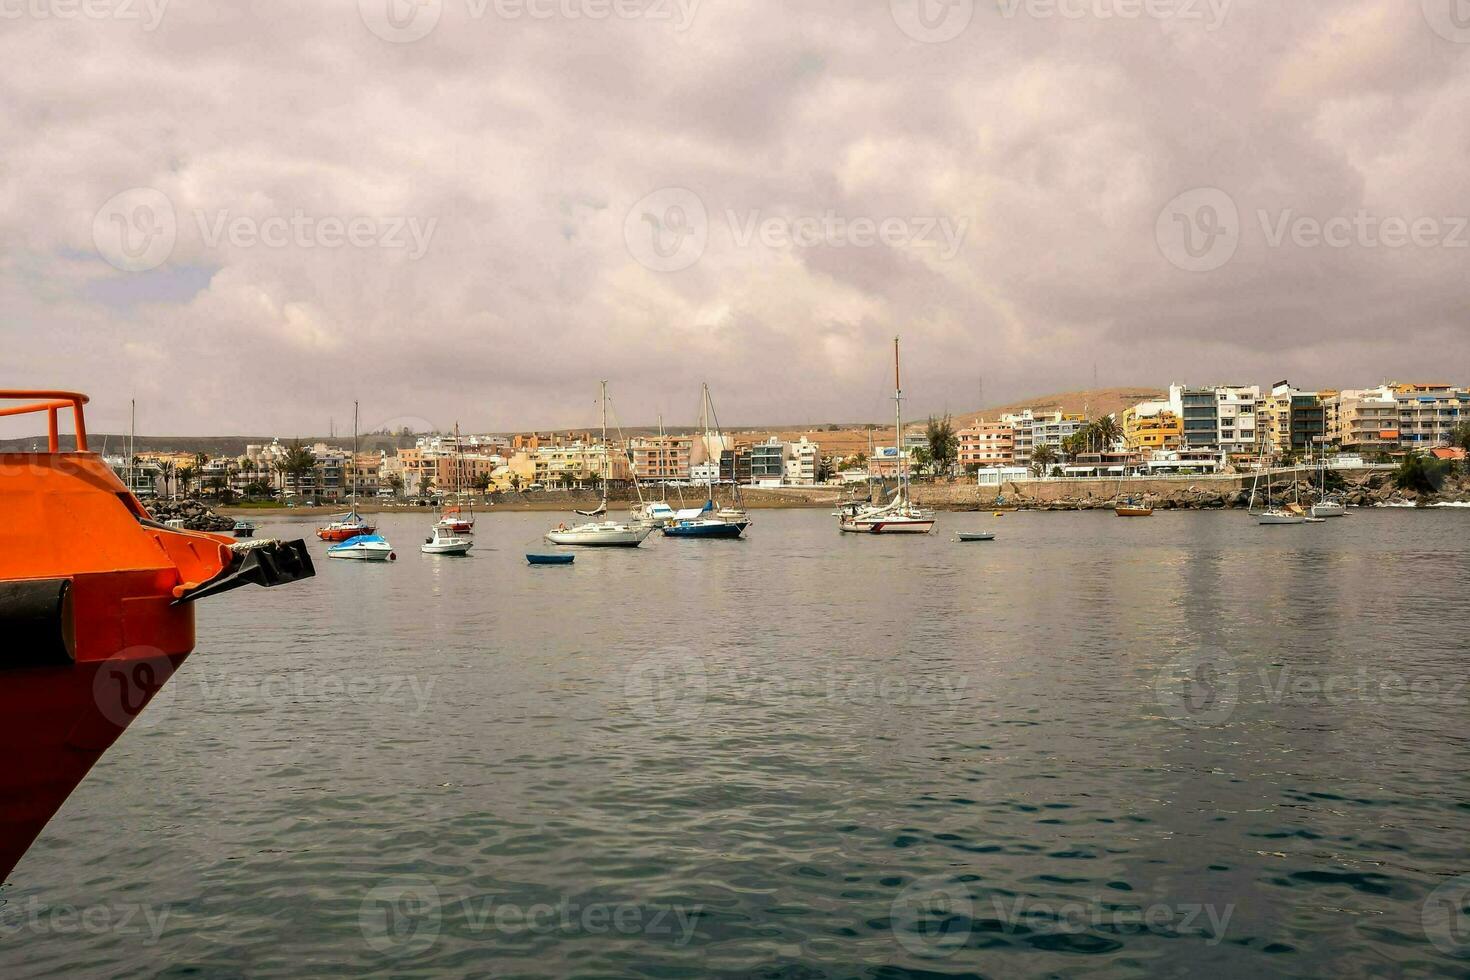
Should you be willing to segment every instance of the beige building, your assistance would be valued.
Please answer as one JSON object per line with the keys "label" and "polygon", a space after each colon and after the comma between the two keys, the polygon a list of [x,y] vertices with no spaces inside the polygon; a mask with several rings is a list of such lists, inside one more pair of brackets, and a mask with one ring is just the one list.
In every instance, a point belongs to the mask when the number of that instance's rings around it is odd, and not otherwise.
{"label": "beige building", "polygon": [[1399,442],[1399,405],[1393,389],[1386,385],[1371,389],[1351,389],[1341,391],[1335,400],[1335,425],[1331,431],[1330,440],[1348,450],[1358,452],[1385,452],[1397,449]]}

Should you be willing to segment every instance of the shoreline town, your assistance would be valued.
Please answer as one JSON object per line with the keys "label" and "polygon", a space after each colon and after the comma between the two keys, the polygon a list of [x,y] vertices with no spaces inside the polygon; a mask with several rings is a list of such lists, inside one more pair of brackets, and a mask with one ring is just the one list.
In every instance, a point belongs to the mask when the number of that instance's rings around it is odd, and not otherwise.
{"label": "shoreline town", "polygon": [[[473,494],[524,510],[567,507],[565,491],[593,491],[605,474],[612,499],[634,498],[633,484],[679,488],[737,484],[750,492],[751,506],[822,506],[832,501],[831,490],[851,497],[908,472],[932,506],[964,507],[988,496],[1027,501],[1046,485],[1070,480],[1081,492],[1040,495],[1064,506],[1098,497],[1097,481],[1230,481],[1268,467],[1319,466],[1340,472],[1396,469],[1417,455],[1452,472],[1463,467],[1470,436],[1470,388],[1444,383],[1389,382],[1373,388],[1305,391],[1284,381],[1273,385],[1170,386],[1166,391],[1100,415],[1041,408],[907,424],[897,447],[892,424],[788,433],[714,430],[600,436],[595,430],[501,434],[385,433],[395,445],[357,452],[334,441],[302,442],[281,438],[246,444],[242,453],[212,453],[197,449],[128,451],[133,443],[123,436],[123,452],[107,455],[108,464],[138,497],[151,502],[194,497],[223,506],[339,506],[355,496],[361,505],[429,504]],[[978,488],[977,494],[944,492],[943,487]]]}

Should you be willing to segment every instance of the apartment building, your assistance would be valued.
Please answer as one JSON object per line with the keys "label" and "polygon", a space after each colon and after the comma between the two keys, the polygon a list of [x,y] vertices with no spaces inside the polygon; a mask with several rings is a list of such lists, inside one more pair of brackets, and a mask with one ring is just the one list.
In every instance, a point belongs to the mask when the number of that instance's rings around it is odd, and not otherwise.
{"label": "apartment building", "polygon": [[1029,465],[1035,448],[1041,445],[1046,445],[1059,453],[1063,440],[1077,433],[1087,423],[1083,415],[1065,414],[1058,410],[1038,413],[1028,409],[1021,412],[1002,416],[1001,421],[1010,424],[1013,430],[1013,458],[1016,465]]}
{"label": "apartment building", "polygon": [[690,479],[691,458],[694,442],[693,437],[688,435],[666,435],[634,438],[630,444],[631,464],[639,479],[649,481],[686,481]]}
{"label": "apartment building", "polygon": [[1139,403],[1124,410],[1121,417],[1121,424],[1125,448],[1131,450],[1179,449],[1183,441],[1183,420],[1173,411],[1168,401],[1148,401]]}
{"label": "apartment building", "polygon": [[1326,414],[1316,392],[1295,389],[1285,380],[1272,385],[1271,393],[1262,399],[1259,413],[1258,426],[1262,443],[1275,453],[1304,452],[1317,446],[1326,438]]}
{"label": "apartment building", "polygon": [[801,486],[817,485],[821,461],[819,444],[811,441],[804,436],[797,442],[787,444],[787,453],[785,460],[784,482],[788,485]]}
{"label": "apartment building", "polygon": [[1340,391],[1336,399],[1335,426],[1329,429],[1329,441],[1353,452],[1390,452],[1399,447],[1399,404],[1394,389],[1387,385],[1371,389],[1351,389]]}
{"label": "apartment building", "polygon": [[1392,387],[1399,408],[1398,425],[1400,446],[1404,448],[1427,448],[1447,445],[1455,429],[1461,421],[1470,416],[1470,391],[1445,384],[1407,383],[1394,383]]}
{"label": "apartment building", "polygon": [[779,485],[785,478],[787,444],[774,437],[770,437],[767,441],[750,446],[750,482],[758,484],[770,484]]}
{"label": "apartment building", "polygon": [[981,467],[1009,466],[1015,464],[1015,429],[1012,424],[1001,421],[986,422],[982,419],[956,432],[958,462],[962,469]]}
{"label": "apartment building", "polygon": [[1182,434],[1179,448],[1193,450],[1218,449],[1227,453],[1241,455],[1255,453],[1260,435],[1258,419],[1261,397],[1259,386],[1219,385],[1198,387],[1174,384],[1169,388],[1168,407],[1181,420]]}

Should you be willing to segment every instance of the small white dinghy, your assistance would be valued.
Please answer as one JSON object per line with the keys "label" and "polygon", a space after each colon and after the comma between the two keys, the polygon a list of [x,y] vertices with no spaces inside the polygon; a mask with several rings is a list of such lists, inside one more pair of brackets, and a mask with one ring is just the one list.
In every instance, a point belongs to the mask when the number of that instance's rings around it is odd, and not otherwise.
{"label": "small white dinghy", "polygon": [[959,531],[957,533],[959,542],[992,541],[995,537],[995,532],[979,531]]}
{"label": "small white dinghy", "polygon": [[428,554],[455,555],[466,555],[473,546],[473,540],[468,537],[458,535],[436,523],[432,529],[432,537],[425,539],[425,543],[421,547],[421,552]]}

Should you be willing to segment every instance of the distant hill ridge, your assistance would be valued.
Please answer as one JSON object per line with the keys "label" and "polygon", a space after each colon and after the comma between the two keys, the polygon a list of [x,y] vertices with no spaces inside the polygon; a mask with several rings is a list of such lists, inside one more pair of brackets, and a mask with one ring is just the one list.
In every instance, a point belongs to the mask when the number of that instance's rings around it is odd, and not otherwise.
{"label": "distant hill ridge", "polygon": [[[1070,414],[1085,414],[1090,418],[1117,413],[1137,402],[1165,397],[1163,391],[1143,385],[1057,393],[953,415],[952,421],[957,429],[980,419],[994,420],[1007,413],[1060,410]],[[869,444],[868,425],[876,426],[873,435],[874,444],[883,444],[883,433],[892,427],[890,422],[776,426],[731,426],[725,431],[756,442],[773,436],[789,442],[805,437],[840,452],[858,451]],[[197,451],[212,455],[242,455],[247,444],[265,444],[278,437],[284,444],[297,436],[210,436],[204,437],[139,435],[136,439],[137,452],[176,452]],[[363,452],[412,447],[416,436],[366,434],[358,437]],[[91,448],[113,454],[122,454],[126,443],[126,435],[90,433]],[[44,445],[43,435],[0,440],[0,451],[17,452]],[[333,436],[299,436],[301,443],[308,445],[323,442],[339,446],[351,445],[351,434]],[[622,432],[630,437],[656,434],[656,426],[624,427]],[[688,434],[693,427],[666,427],[669,434]],[[527,427],[517,432],[562,432],[567,430]],[[72,447],[70,437],[62,436],[62,449]],[[910,424],[921,424],[925,418],[909,419]],[[583,427],[571,431],[591,431]]]}

